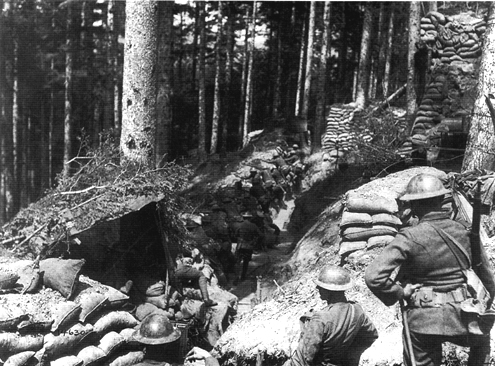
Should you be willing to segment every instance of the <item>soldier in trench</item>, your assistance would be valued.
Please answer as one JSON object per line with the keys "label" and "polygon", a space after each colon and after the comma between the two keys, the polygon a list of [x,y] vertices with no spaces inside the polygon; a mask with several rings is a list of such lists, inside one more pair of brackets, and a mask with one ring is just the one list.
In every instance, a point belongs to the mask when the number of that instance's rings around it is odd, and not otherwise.
{"label": "soldier in trench", "polygon": [[[449,214],[441,209],[444,195],[450,192],[436,176],[420,174],[411,179],[401,200],[410,202],[411,208],[420,221],[417,225],[403,229],[383,250],[381,254],[367,268],[365,275],[366,284],[370,289],[385,305],[390,306],[403,299],[408,303],[404,311],[409,331],[403,333],[404,363],[411,366],[413,357],[417,366],[439,366],[442,361],[442,343],[447,342],[470,347],[469,366],[490,365],[490,334],[472,335],[466,322],[468,314],[464,306],[474,299],[467,288],[464,268],[469,268],[467,256],[471,256],[471,245],[467,224],[450,219]],[[479,276],[491,297],[488,306],[489,310],[495,291],[495,280],[485,250],[481,245],[481,262],[479,266]],[[409,345],[412,349],[412,356],[409,351]]]}
{"label": "soldier in trench", "polygon": [[362,353],[373,344],[378,337],[377,330],[359,304],[347,300],[344,292],[353,286],[349,272],[340,266],[328,265],[322,269],[316,282],[321,299],[327,302],[327,307],[319,312],[310,312],[301,317],[301,324],[302,332],[298,347],[294,353],[284,366],[303,366],[316,365],[343,366],[358,366]]}

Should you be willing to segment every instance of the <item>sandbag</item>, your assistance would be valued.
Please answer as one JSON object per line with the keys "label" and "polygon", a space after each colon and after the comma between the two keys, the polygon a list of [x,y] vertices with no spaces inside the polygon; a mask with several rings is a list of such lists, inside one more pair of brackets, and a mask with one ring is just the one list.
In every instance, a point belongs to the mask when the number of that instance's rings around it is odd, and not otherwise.
{"label": "sandbag", "polygon": [[5,361],[4,366],[22,366],[27,365],[30,360],[31,360],[35,353],[34,351],[25,351],[11,356]]}
{"label": "sandbag", "polygon": [[369,238],[367,242],[366,248],[369,250],[378,247],[383,247],[389,244],[395,237],[396,236],[390,235],[382,235],[378,236],[374,236]]}
{"label": "sandbag", "polygon": [[380,214],[376,214],[372,215],[371,220],[372,218],[373,225],[388,225],[396,227],[402,225],[402,221],[396,216],[391,214],[385,213],[378,213]]}
{"label": "sandbag", "polygon": [[126,328],[130,328],[134,327],[138,325],[138,321],[130,314],[126,312],[122,311],[112,311],[102,316],[95,322],[94,326],[94,330],[97,334],[102,335],[112,330],[120,330]]}
{"label": "sandbag", "polygon": [[395,236],[399,230],[391,226],[383,225],[374,225],[373,227],[369,228],[353,227],[349,227],[343,230],[341,234],[343,240],[348,241],[366,241],[370,238],[374,236],[387,235],[391,235]]}
{"label": "sandbag", "polygon": [[107,366],[128,366],[135,365],[143,361],[144,359],[145,353],[142,351],[131,351],[125,353],[119,354],[109,359],[104,365]]}
{"label": "sandbag", "polygon": [[43,344],[43,335],[36,335],[22,336],[12,333],[0,333],[0,355],[11,355],[26,351],[36,351],[42,348]]}
{"label": "sandbag", "polygon": [[69,259],[50,258],[40,261],[40,271],[44,272],[43,279],[43,284],[48,287],[60,292],[66,299],[70,299],[77,286],[79,275],[85,262],[84,259],[75,260]]}
{"label": "sandbag", "polygon": [[75,356],[71,355],[72,356],[68,356],[62,357],[50,362],[50,366],[82,366],[84,361]]}
{"label": "sandbag", "polygon": [[102,362],[102,361],[106,356],[106,355],[103,350],[95,346],[91,345],[84,348],[77,354],[77,358],[81,359],[83,362],[83,366],[89,366],[96,365]]}
{"label": "sandbag", "polygon": [[162,295],[165,293],[165,283],[162,281],[160,281],[156,283],[149,286],[146,290],[146,296],[150,296],[150,297]]}
{"label": "sandbag", "polygon": [[81,306],[72,302],[67,302],[58,304],[54,313],[53,322],[51,329],[52,332],[62,332],[70,327],[78,321],[81,310]]}
{"label": "sandbag", "polygon": [[153,305],[160,309],[167,309],[168,307],[168,303],[167,296],[164,294],[156,296],[147,296],[145,299],[145,303],[148,303]]}
{"label": "sandbag", "polygon": [[114,331],[112,331],[104,335],[98,344],[98,348],[99,348],[104,352],[106,356],[108,356],[115,352],[119,347],[126,343],[124,337]]}
{"label": "sandbag", "polygon": [[162,315],[169,316],[168,312],[150,303],[143,303],[138,306],[136,310],[135,317],[140,321],[144,320],[145,317],[151,314],[157,313]]}
{"label": "sandbag", "polygon": [[55,335],[51,333],[46,335],[44,338],[44,346],[46,353],[51,358],[56,358],[68,354],[73,353],[75,348],[87,337],[93,333],[93,327],[89,324],[83,325],[79,323],[59,335]]}
{"label": "sandbag", "polygon": [[385,212],[386,213],[394,213],[398,212],[398,206],[396,200],[391,198],[387,198],[380,196],[375,196],[365,197],[353,192],[348,192],[346,199],[346,206],[349,212],[363,212],[372,214],[377,213]]}
{"label": "sandbag", "polygon": [[134,342],[133,335],[135,331],[135,329],[133,328],[123,328],[119,333],[123,338],[126,343],[129,343]]}
{"label": "sandbag", "polygon": [[53,320],[47,321],[39,321],[39,322],[31,320],[27,320],[23,321],[17,325],[17,331],[21,334],[41,333],[45,333],[50,331],[53,323]]}
{"label": "sandbag", "polygon": [[17,327],[20,323],[29,319],[29,315],[25,314],[13,317],[8,316],[4,319],[0,319],[0,331],[5,332],[10,332],[15,331]]}
{"label": "sandbag", "polygon": [[204,302],[196,300],[189,299],[185,299],[182,304],[180,310],[186,320],[194,317],[196,319],[201,323],[205,319],[206,310]]}
{"label": "sandbag", "polygon": [[342,241],[340,245],[339,254],[340,256],[344,256],[348,254],[358,250],[365,249],[367,245],[367,241]]}
{"label": "sandbag", "polygon": [[85,293],[80,296],[79,303],[81,307],[81,311],[79,315],[79,321],[84,323],[88,319],[97,314],[104,307],[108,300],[108,298],[102,294],[96,293]]}
{"label": "sandbag", "polygon": [[371,226],[372,222],[371,215],[367,213],[363,212],[351,212],[347,210],[344,210],[341,221],[340,226],[342,228],[349,226]]}
{"label": "sandbag", "polygon": [[0,269],[0,290],[13,288],[20,277],[18,274],[8,269],[2,269],[4,268]]}

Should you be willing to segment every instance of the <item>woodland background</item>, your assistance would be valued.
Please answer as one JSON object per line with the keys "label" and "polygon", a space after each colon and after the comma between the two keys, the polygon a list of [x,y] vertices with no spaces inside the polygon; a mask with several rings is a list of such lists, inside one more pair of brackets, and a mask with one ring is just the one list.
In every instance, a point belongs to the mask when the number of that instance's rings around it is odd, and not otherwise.
{"label": "woodland background", "polygon": [[[424,60],[429,55],[415,50],[419,34],[419,19],[433,9],[449,15],[467,10],[479,14],[486,12],[488,2],[394,2],[206,1],[95,1],[73,0],[64,1],[0,0],[0,125],[0,224],[79,168],[81,159],[106,142],[120,139],[123,123],[123,99],[125,41],[134,30],[125,22],[131,7],[153,2],[158,10],[155,23],[149,25],[156,35],[157,69],[137,68],[131,77],[140,78],[142,72],[151,72],[156,88],[157,115],[153,117],[153,164],[159,166],[166,161],[182,162],[191,157],[203,162],[209,156],[238,150],[246,143],[249,132],[263,129],[308,127],[311,134],[312,148],[318,150],[329,106],[336,103],[354,103],[364,107],[374,100],[383,100],[407,82],[407,98],[398,102],[407,109],[411,122],[427,73]],[[148,26],[146,15],[140,25]],[[141,21],[138,14],[132,21]]]}

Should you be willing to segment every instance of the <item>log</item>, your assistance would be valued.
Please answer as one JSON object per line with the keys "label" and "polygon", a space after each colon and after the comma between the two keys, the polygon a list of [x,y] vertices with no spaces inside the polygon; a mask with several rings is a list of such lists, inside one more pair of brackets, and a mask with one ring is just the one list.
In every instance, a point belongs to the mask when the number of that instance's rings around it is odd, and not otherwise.
{"label": "log", "polygon": [[390,103],[394,102],[396,100],[405,94],[407,84],[404,84],[403,86],[398,89],[381,103],[381,104],[373,109],[365,118],[369,117],[376,112],[381,109],[384,109],[388,107]]}

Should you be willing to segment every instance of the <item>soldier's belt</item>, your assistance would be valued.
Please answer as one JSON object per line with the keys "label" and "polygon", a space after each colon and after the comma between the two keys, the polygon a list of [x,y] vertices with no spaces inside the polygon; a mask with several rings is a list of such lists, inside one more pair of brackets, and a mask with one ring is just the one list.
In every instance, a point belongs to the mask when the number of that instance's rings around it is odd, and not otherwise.
{"label": "soldier's belt", "polygon": [[448,292],[441,292],[435,291],[430,287],[423,287],[416,291],[411,297],[408,302],[409,307],[438,307],[444,304],[449,303],[459,303],[465,300],[470,297],[466,287],[463,286]]}

